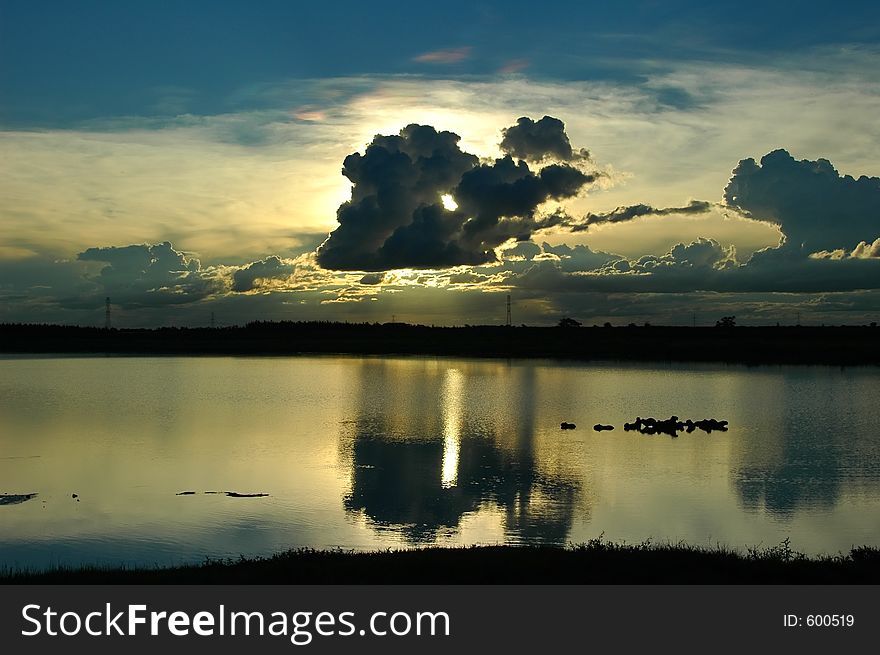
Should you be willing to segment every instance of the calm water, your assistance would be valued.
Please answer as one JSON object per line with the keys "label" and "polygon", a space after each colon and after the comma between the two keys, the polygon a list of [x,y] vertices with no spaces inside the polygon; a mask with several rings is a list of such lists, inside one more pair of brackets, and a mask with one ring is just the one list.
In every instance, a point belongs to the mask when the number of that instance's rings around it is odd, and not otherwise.
{"label": "calm water", "polygon": [[[852,545],[880,544],[880,443],[875,402],[880,395],[880,369],[566,364],[542,361],[484,361],[457,359],[325,357],[259,358],[181,358],[0,358],[0,494],[38,494],[24,502],[0,504],[0,565],[38,567],[62,563],[178,563],[211,557],[265,554],[295,546],[368,549],[436,544],[581,542],[603,533],[611,540],[684,540],[694,544],[773,545],[790,536],[793,547],[810,553],[847,551]],[[622,432],[621,425],[637,416],[671,416],[728,419],[730,432],[681,434],[677,439]],[[597,422],[617,425],[614,432],[594,433],[590,427]],[[270,494],[263,497],[232,497],[207,491]],[[560,421],[576,422],[577,431],[559,431]]]}

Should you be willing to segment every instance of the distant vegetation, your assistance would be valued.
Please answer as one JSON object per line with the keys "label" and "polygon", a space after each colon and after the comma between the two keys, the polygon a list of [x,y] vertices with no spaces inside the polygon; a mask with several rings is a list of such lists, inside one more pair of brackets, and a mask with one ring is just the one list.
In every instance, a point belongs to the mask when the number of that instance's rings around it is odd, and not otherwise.
{"label": "distant vegetation", "polygon": [[184,355],[189,354],[294,354],[319,353],[452,355],[474,357],[537,357],[586,360],[707,361],[754,364],[779,364],[792,363],[841,365],[880,364],[880,335],[875,326],[823,327],[734,327],[734,317],[724,317],[717,327],[665,327],[661,326],[581,327],[576,321],[563,319],[558,327],[516,327],[494,326],[436,327],[401,323],[257,322],[241,327],[209,328],[108,329],[69,326],[0,324],[0,353],[80,353]]}
{"label": "distant vegetation", "polygon": [[168,568],[146,568],[136,569],[89,567],[78,569],[57,568],[44,573],[12,572],[0,573],[0,583],[45,584],[175,584],[179,583],[268,584],[314,583],[321,584],[383,583],[388,584],[461,584],[484,583],[511,584],[589,584],[593,583],[734,584],[754,583],[767,584],[803,583],[822,584],[880,584],[880,548],[853,548],[848,554],[811,558],[792,550],[787,540],[776,546],[749,549],[744,553],[722,547],[697,547],[680,544],[655,545],[648,542],[636,545],[614,544],[600,538],[566,548],[542,547],[485,546],[369,552],[294,550],[264,558],[207,561],[203,564]]}

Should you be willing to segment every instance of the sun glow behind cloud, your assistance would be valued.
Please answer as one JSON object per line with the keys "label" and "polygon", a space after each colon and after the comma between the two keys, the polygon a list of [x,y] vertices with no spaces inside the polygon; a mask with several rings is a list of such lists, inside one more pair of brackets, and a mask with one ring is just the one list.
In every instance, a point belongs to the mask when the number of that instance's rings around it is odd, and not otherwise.
{"label": "sun glow behind cloud", "polygon": [[444,208],[448,211],[454,211],[458,209],[458,205],[450,194],[444,194],[440,197]]}
{"label": "sun glow behind cloud", "polygon": [[[58,255],[71,255],[77,248],[169,239],[211,261],[236,255],[245,260],[273,253],[288,254],[296,244],[290,233],[331,231],[337,206],[349,197],[350,184],[339,173],[340,161],[350,152],[363,149],[376,133],[394,134],[406,123],[428,124],[460,134],[462,149],[487,157],[498,156],[499,129],[522,114],[562,116],[573,141],[587,145],[599,161],[608,162],[621,182],[575,201],[574,211],[607,211],[617,206],[648,201],[660,206],[674,205],[689,197],[717,199],[736,161],[782,143],[805,157],[828,157],[844,171],[877,175],[880,169],[870,145],[880,137],[871,119],[880,105],[876,85],[854,83],[838,70],[835,79],[811,72],[765,70],[691,64],[653,78],[644,88],[608,83],[556,83],[532,80],[464,81],[376,77],[365,90],[362,78],[348,84],[357,92],[331,106],[314,108],[325,120],[302,123],[259,112],[174,119],[160,125],[134,118],[70,130],[2,133],[5,221],[0,236],[8,248],[49,248]],[[655,104],[652,88],[679,87],[695,98],[693,106],[676,109]],[[595,232],[600,247],[620,247],[610,235],[627,231],[617,227]],[[649,231],[663,232],[659,221],[642,233],[655,244],[665,240]],[[822,129],[830,114],[839,117],[833,135]],[[313,82],[292,82],[280,100]],[[583,237],[567,237],[569,243],[586,242]],[[769,233],[763,245],[773,244]]]}
{"label": "sun glow behind cloud", "polygon": [[[67,129],[1,132],[4,221],[0,222],[0,258],[9,263],[38,255],[68,261],[90,247],[173,241],[175,248],[197,255],[205,267],[238,267],[276,255],[286,261],[314,248],[336,225],[336,209],[351,197],[351,183],[339,173],[344,156],[364,149],[376,134],[396,134],[407,123],[426,124],[461,135],[460,148],[486,159],[499,156],[500,129],[524,115],[564,118],[572,143],[588,147],[596,160],[608,165],[608,183],[567,204],[572,213],[604,212],[643,201],[659,207],[680,206],[694,198],[717,202],[734,166],[743,157],[760,155],[781,144],[801,158],[830,158],[842,173],[879,175],[880,167],[873,144],[880,140],[880,129],[872,118],[880,109],[880,87],[862,68],[863,53],[855,52],[850,66],[839,65],[832,71],[815,71],[815,61],[790,60],[778,69],[697,64],[659,67],[646,83],[565,82],[518,78],[437,79],[387,76],[334,80],[331,94],[323,81],[293,80],[260,99],[285,109],[163,119],[115,118]],[[582,244],[635,259],[646,253],[661,255],[677,243],[709,237],[725,246],[734,244],[741,261],[757,248],[776,245],[781,234],[776,227],[715,209],[700,215],[637,219],[626,223],[598,226],[582,233],[544,231],[535,240],[557,244]],[[281,291],[298,294],[305,286],[329,292],[319,300],[353,305],[378,293],[381,305],[414,289],[485,289],[490,271],[394,271],[373,288],[357,284],[362,275],[340,276],[300,266],[295,280],[272,280],[246,292],[250,297]],[[678,105],[664,104],[668,88],[678,90]],[[318,304],[317,298],[298,298],[289,302]],[[439,200],[452,212],[454,198]],[[835,117],[835,130],[827,129],[829,115]]]}

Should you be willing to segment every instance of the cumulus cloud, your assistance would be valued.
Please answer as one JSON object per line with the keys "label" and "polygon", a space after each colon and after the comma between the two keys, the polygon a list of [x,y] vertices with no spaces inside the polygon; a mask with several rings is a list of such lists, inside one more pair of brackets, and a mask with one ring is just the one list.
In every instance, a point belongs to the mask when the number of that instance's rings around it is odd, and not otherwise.
{"label": "cumulus cloud", "polygon": [[646,255],[635,261],[632,270],[637,272],[656,270],[660,268],[678,268],[722,270],[736,266],[736,258],[735,249],[731,246],[725,247],[713,239],[702,237],[688,244],[678,243],[667,254],[657,257]]}
{"label": "cumulus cloud", "polygon": [[[362,154],[357,152],[345,157],[342,173],[353,183],[351,198],[337,209],[338,226],[317,251],[317,262],[325,268],[339,270],[383,271],[398,268],[441,268],[459,265],[478,265],[497,260],[495,248],[511,239],[527,240],[534,232],[560,223],[562,214],[539,216],[539,206],[550,200],[561,201],[576,196],[597,177],[568,163],[553,163],[532,169],[526,161],[507,155],[493,161],[480,163],[477,157],[458,148],[459,136],[449,131],[439,132],[430,126],[410,124],[393,136],[377,135]],[[446,193],[453,197],[458,207],[449,210],[440,199]]]}
{"label": "cumulus cloud", "polygon": [[157,276],[161,277],[170,272],[187,271],[199,271],[200,263],[198,259],[188,257],[183,253],[174,249],[173,245],[167,241],[155,245],[143,244],[118,247],[98,247],[90,248],[78,254],[77,258],[82,261],[96,261],[110,264],[100,272],[106,280],[117,276],[124,278],[134,274],[145,278]]}
{"label": "cumulus cloud", "polygon": [[880,258],[880,237],[870,244],[864,241],[860,242],[852,252],[850,256],[854,258]]}
{"label": "cumulus cloud", "polygon": [[801,251],[805,256],[813,252],[852,248],[862,241],[876,239],[880,234],[880,178],[862,176],[856,179],[848,175],[841,176],[827,159],[797,160],[785,150],[779,149],[764,156],[759,163],[750,158],[740,161],[724,191],[724,200],[730,206],[753,218],[778,225],[786,237],[782,247],[786,250]]}
{"label": "cumulus cloud", "polygon": [[711,288],[717,275],[723,271],[737,267],[734,248],[723,246],[713,239],[701,238],[689,244],[677,244],[664,255],[648,255],[632,260],[608,253],[592,251],[584,246],[573,248],[544,246],[545,253],[556,254],[568,249],[571,255],[557,259],[535,258],[534,265],[508,279],[508,284],[529,289],[562,292],[647,292],[658,293],[691,291]]}
{"label": "cumulus cloud", "polygon": [[505,262],[519,260],[530,260],[543,253],[544,248],[531,241],[522,241],[517,243],[513,246],[504,250],[502,254]]}
{"label": "cumulus cloud", "polygon": [[202,270],[199,260],[175,249],[168,241],[157,244],[139,244],[120,247],[90,247],[76,256],[79,261],[107,263],[95,280],[103,286],[104,293],[112,297],[115,304],[132,306],[156,304],[175,304],[192,302],[206,297],[222,289],[223,281],[216,269]]}
{"label": "cumulus cloud", "polygon": [[540,259],[550,259],[556,262],[559,269],[566,272],[585,271],[590,271],[598,269],[606,265],[623,259],[620,255],[599,251],[592,250],[588,245],[580,244],[572,247],[565,244],[554,246],[544,243],[542,249],[544,256]]}
{"label": "cumulus cloud", "polygon": [[810,254],[810,257],[816,259],[832,259],[839,260],[855,258],[856,259],[865,259],[880,258],[880,237],[873,242],[869,243],[862,241],[850,252],[843,249],[838,249],[831,251],[820,251]]}
{"label": "cumulus cloud", "polygon": [[245,292],[253,290],[270,281],[288,279],[295,269],[294,262],[284,260],[274,255],[261,260],[253,262],[235,271],[232,275],[232,290],[236,292]]}
{"label": "cumulus cloud", "polygon": [[573,150],[563,122],[559,119],[546,115],[537,122],[528,117],[522,117],[518,119],[516,125],[503,129],[500,147],[502,151],[518,159],[534,161],[540,161],[546,158],[551,158],[561,161],[571,161],[577,159],[589,160],[589,151],[581,149],[577,151]]}

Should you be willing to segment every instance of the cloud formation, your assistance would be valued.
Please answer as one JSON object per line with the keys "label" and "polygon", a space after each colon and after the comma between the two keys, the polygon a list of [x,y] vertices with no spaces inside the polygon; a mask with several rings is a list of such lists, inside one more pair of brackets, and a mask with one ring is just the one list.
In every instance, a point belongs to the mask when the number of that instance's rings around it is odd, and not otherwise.
{"label": "cloud formation", "polygon": [[[439,268],[460,265],[476,265],[496,261],[495,248],[511,239],[526,240],[536,231],[561,223],[561,215],[538,216],[538,208],[549,200],[559,201],[576,196],[598,176],[561,161],[532,169],[527,162],[508,154],[491,162],[480,163],[477,157],[458,148],[459,136],[449,131],[438,132],[432,126],[411,124],[393,136],[377,135],[362,154],[356,152],[345,158],[342,172],[353,184],[351,199],[337,209],[338,226],[317,251],[317,262],[326,269],[376,271],[400,268]],[[440,197],[449,193],[458,205],[455,209],[446,209]]]}
{"label": "cloud formation", "polygon": [[810,254],[810,257],[816,259],[831,259],[836,260],[853,259],[865,259],[880,258],[880,237],[873,242],[869,243],[862,241],[850,252],[844,249],[838,249],[831,251],[820,251]]}
{"label": "cloud formation", "polygon": [[232,277],[232,290],[236,292],[247,292],[259,287],[261,282],[288,278],[296,270],[293,262],[283,260],[277,256],[273,255],[261,260],[253,262],[233,272]]}
{"label": "cloud formation", "polygon": [[534,161],[540,161],[546,158],[551,158],[561,161],[570,161],[574,159],[589,159],[589,152],[583,149],[576,151],[572,148],[569,138],[566,133],[564,123],[560,119],[545,115],[541,120],[535,121],[528,117],[522,117],[518,119],[516,125],[503,129],[500,147],[502,151],[518,159]]}
{"label": "cloud formation", "polygon": [[503,260],[504,270],[510,273],[503,277],[503,285],[524,290],[549,298],[575,293],[628,293],[683,294],[694,292],[706,292],[740,294],[749,293],[820,293],[880,289],[880,258],[868,256],[874,245],[863,244],[855,250],[859,255],[808,257],[771,250],[763,257],[754,257],[745,263],[737,262],[735,249],[708,238],[699,238],[689,243],[678,243],[663,255],[646,255],[631,259],[581,246],[569,249],[571,256],[556,256],[569,247],[542,245],[542,253],[523,259]]}
{"label": "cloud formation", "polygon": [[876,239],[880,234],[880,178],[863,176],[856,179],[848,175],[841,176],[827,159],[797,160],[785,150],[778,149],[764,156],[759,164],[751,158],[740,161],[724,191],[724,200],[730,206],[755,219],[777,224],[786,237],[782,249],[800,251],[805,255],[824,250],[851,249],[863,241]]}
{"label": "cloud formation", "polygon": [[420,63],[437,64],[442,64],[459,63],[469,58],[472,49],[469,45],[461,47],[437,50],[423,53],[413,57],[413,61]]}
{"label": "cloud formation", "polygon": [[204,298],[222,289],[222,282],[216,269],[202,270],[199,260],[175,249],[168,241],[157,244],[139,244],[120,247],[91,247],[77,255],[77,260],[85,262],[99,262],[107,264],[94,280],[103,287],[103,293],[112,297],[114,304],[130,306],[188,303]]}
{"label": "cloud formation", "polygon": [[619,207],[609,212],[603,213],[588,213],[582,222],[572,225],[571,232],[585,231],[591,226],[601,224],[626,222],[642,216],[662,216],[676,214],[682,215],[707,213],[712,208],[712,204],[706,201],[691,200],[687,206],[681,207],[657,208],[644,204]]}

